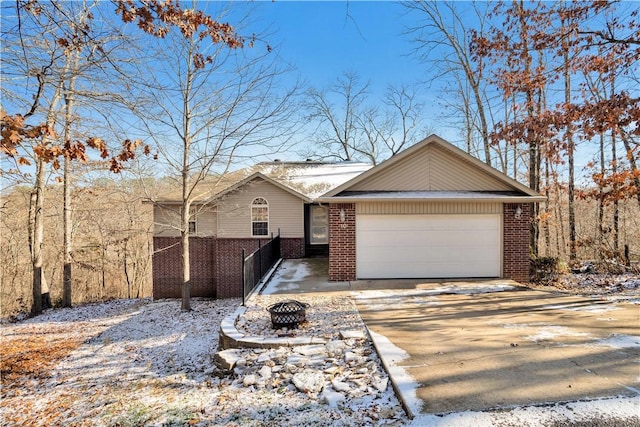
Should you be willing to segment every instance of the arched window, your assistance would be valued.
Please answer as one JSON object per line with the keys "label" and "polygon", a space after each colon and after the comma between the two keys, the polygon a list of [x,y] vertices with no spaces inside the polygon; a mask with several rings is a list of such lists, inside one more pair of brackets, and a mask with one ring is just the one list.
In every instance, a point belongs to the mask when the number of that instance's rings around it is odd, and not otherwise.
{"label": "arched window", "polygon": [[269,232],[269,209],[267,200],[263,198],[259,197],[254,199],[251,206],[251,214],[252,236],[259,237],[268,236]]}

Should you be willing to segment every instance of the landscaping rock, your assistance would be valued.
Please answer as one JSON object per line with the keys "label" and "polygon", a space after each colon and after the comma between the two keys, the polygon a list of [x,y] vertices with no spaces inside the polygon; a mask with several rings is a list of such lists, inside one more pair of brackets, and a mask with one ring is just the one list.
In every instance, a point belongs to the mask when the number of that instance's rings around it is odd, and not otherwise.
{"label": "landscaping rock", "polygon": [[386,391],[388,384],[388,377],[383,377],[385,378],[374,378],[373,385],[378,391],[382,392]]}
{"label": "landscaping rock", "polygon": [[352,339],[365,339],[365,335],[363,331],[355,330],[343,330],[345,331],[340,331],[340,335],[343,340]]}
{"label": "landscaping rock", "polygon": [[335,379],[331,381],[331,382],[333,389],[339,392],[348,392],[351,388],[349,384],[345,382],[343,382]]}
{"label": "landscaping rock", "polygon": [[326,355],[326,351],[327,349],[325,345],[319,344],[314,345],[310,345],[300,346],[294,348],[294,352],[303,355],[307,356],[322,355]]}
{"label": "landscaping rock", "polygon": [[231,349],[218,352],[214,355],[214,364],[220,369],[224,371],[231,371],[236,365],[242,354],[241,350],[237,349]]}
{"label": "landscaping rock", "polygon": [[337,407],[339,402],[345,399],[345,396],[342,394],[334,391],[328,390],[324,390],[320,397],[321,402],[325,403],[331,407]]}
{"label": "landscaping rock", "polygon": [[271,378],[272,374],[272,369],[268,366],[264,365],[259,371],[259,375],[263,378],[267,380]]}
{"label": "landscaping rock", "polygon": [[293,375],[292,379],[293,383],[298,390],[302,392],[309,393],[317,393],[323,390],[325,383],[324,376],[322,372],[316,370],[310,369],[305,369],[304,371]]}
{"label": "landscaping rock", "polygon": [[251,374],[244,377],[243,381],[243,385],[246,387],[256,384],[257,380],[257,378],[256,376]]}
{"label": "landscaping rock", "polygon": [[334,340],[326,343],[325,346],[328,353],[336,355],[341,354],[343,350],[347,347],[344,341],[340,340]]}

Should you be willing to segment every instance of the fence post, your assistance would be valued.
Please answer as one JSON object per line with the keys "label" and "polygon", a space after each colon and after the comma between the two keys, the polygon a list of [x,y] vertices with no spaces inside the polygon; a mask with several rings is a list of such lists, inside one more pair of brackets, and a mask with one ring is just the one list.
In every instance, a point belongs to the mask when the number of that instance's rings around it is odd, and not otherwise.
{"label": "fence post", "polygon": [[242,301],[242,305],[245,306],[246,291],[245,272],[245,250],[243,247],[242,252],[242,264],[241,262],[242,270],[242,275],[241,273],[242,281],[242,293],[243,297]]}
{"label": "fence post", "polygon": [[263,263],[262,262],[262,252],[261,247],[262,249],[261,241],[262,240],[258,239],[258,251],[259,267],[260,277],[264,276],[263,275],[263,271],[262,267]]}

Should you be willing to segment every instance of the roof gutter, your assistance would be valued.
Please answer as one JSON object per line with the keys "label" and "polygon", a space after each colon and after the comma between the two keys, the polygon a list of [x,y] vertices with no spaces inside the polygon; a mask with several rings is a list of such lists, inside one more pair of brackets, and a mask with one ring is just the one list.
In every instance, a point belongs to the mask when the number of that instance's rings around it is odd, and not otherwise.
{"label": "roof gutter", "polygon": [[316,201],[323,203],[346,203],[369,202],[479,202],[483,203],[487,202],[514,203],[539,203],[548,200],[543,196],[514,196],[494,197],[480,198],[458,197],[432,197],[428,198],[410,197],[394,197],[392,198],[359,196],[335,196],[333,197],[319,197]]}

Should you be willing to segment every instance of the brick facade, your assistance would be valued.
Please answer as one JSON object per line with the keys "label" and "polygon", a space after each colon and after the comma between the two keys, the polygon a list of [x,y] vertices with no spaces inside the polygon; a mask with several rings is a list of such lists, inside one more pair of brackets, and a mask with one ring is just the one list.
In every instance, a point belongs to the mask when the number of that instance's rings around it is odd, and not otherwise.
{"label": "brick facade", "polygon": [[[182,285],[181,246],[179,237],[154,237],[153,270],[153,295],[155,299],[164,298],[180,298]],[[191,295],[195,297],[216,297],[215,280],[215,261],[213,255],[216,238],[209,238],[191,237],[189,241],[191,272]]]}
{"label": "brick facade", "polygon": [[[243,239],[223,239],[190,237],[191,279],[192,283],[191,295],[195,297],[229,298],[236,297],[242,297],[242,250],[245,249],[247,255],[258,249],[258,239],[249,238]],[[180,298],[182,278],[180,238],[174,237],[154,237],[153,272],[153,295],[154,299],[165,298]],[[281,253],[283,258],[299,258],[304,256],[304,238],[287,238],[281,240]],[[262,244],[267,243],[269,239],[261,239]]]}
{"label": "brick facade", "polygon": [[301,258],[305,257],[305,243],[304,238],[281,238],[281,254],[282,258],[286,259],[290,259]]}
{"label": "brick facade", "polygon": [[[347,281],[356,279],[356,234],[355,225],[356,223],[355,204],[351,203],[346,203],[342,204],[330,204],[329,211],[329,281]],[[340,214],[344,209],[344,222],[341,221]]]}
{"label": "brick facade", "polygon": [[[503,215],[503,277],[522,282],[529,281],[530,257],[529,240],[530,204],[524,203],[522,204],[504,204]],[[356,241],[355,224],[355,204],[331,204],[329,212],[330,232],[329,265],[329,281],[347,281],[356,279],[356,254],[355,245]],[[345,213],[345,222],[340,222],[340,212],[343,208]],[[519,206],[522,210],[520,217],[516,219],[516,210]]]}
{"label": "brick facade", "polygon": [[[505,202],[503,212],[503,277],[511,279],[520,282],[528,282],[530,273],[530,249],[529,245],[530,229],[530,209],[531,205],[526,203],[518,204],[506,204]],[[516,218],[516,211],[519,206],[522,211],[519,218]]]}

